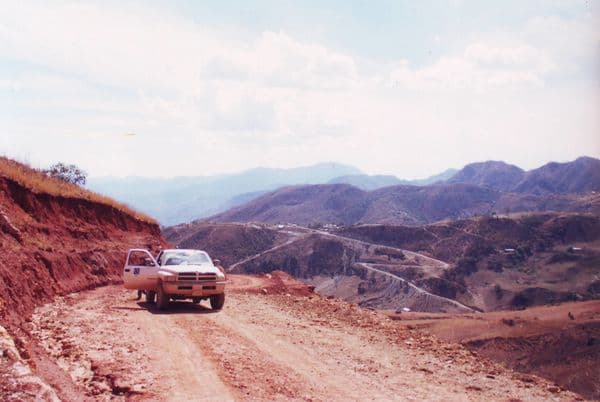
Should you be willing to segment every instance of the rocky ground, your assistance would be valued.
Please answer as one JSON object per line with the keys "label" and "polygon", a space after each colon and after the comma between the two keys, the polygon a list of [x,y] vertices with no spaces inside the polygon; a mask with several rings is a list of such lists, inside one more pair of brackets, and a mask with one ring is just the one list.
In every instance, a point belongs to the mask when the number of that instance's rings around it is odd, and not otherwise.
{"label": "rocky ground", "polygon": [[[160,313],[144,303],[135,300],[135,294],[118,286],[109,286],[66,296],[37,309],[30,323],[33,336],[79,386],[82,399],[103,400],[309,400],[315,401],[384,400],[573,400],[580,397],[535,376],[519,374],[481,358],[461,345],[441,341],[436,337],[408,327],[382,313],[363,309],[337,299],[321,297],[311,292],[310,288],[281,273],[257,276],[231,275],[225,308],[219,312],[212,311],[204,302],[200,305],[184,302],[174,303],[166,313]],[[24,389],[19,399],[35,398]],[[44,399],[52,400],[49,393]]]}

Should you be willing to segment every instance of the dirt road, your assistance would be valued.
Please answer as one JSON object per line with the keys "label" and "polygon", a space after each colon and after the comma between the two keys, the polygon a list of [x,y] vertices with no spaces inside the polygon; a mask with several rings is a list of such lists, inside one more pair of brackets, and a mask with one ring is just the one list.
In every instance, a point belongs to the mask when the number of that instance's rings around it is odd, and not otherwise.
{"label": "dirt road", "polygon": [[[461,309],[466,312],[475,312],[473,309],[455,300],[430,293],[399,276],[379,269],[374,267],[373,264],[365,263],[357,263],[361,266],[370,271],[380,273],[378,274],[384,275],[404,283],[409,287],[408,298],[416,299],[420,297],[426,302],[430,299],[436,300],[436,304],[447,304],[452,305],[459,309]],[[427,311],[426,307],[422,308]]]}
{"label": "dirt road", "polygon": [[94,400],[304,400],[308,401],[399,400],[573,400],[573,395],[537,378],[514,373],[482,360],[459,346],[442,343],[435,338],[406,328],[382,314],[362,309],[338,300],[325,299],[311,293],[307,287],[281,273],[259,277],[232,275],[224,310],[215,313],[203,303],[196,306],[188,302],[173,303],[169,312],[159,313],[144,303],[134,300],[134,293],[112,286],[67,296],[37,310],[32,321],[34,332],[44,347],[81,387],[81,393]]}

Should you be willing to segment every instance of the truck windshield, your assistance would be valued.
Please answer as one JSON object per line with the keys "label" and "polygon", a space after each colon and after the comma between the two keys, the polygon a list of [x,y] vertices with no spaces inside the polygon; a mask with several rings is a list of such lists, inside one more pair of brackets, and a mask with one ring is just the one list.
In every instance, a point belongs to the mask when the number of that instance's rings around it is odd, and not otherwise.
{"label": "truck windshield", "polygon": [[164,254],[161,259],[165,263],[161,265],[195,265],[200,264],[209,263],[210,261],[208,257],[204,252],[192,250],[183,250],[181,251],[173,252],[169,252]]}

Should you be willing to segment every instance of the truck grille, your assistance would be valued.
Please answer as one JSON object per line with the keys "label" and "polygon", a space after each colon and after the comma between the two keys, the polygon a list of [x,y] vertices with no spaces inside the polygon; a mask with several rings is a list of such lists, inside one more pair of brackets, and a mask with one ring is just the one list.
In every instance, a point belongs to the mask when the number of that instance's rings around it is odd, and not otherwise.
{"label": "truck grille", "polygon": [[208,281],[216,281],[216,274],[212,273],[203,273],[187,272],[183,272],[178,274],[178,281],[192,281],[196,282],[197,281],[201,282]]}
{"label": "truck grille", "polygon": [[216,274],[212,273],[199,273],[198,276],[198,280],[201,281],[216,281]]}

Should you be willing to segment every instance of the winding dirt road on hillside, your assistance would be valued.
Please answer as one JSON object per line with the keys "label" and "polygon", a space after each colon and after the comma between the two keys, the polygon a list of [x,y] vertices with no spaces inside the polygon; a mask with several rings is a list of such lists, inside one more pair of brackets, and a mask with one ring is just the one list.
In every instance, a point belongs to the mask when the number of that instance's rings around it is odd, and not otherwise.
{"label": "winding dirt road on hillside", "polygon": [[262,252],[248,257],[237,262],[228,267],[227,270],[229,272],[234,271],[237,267],[262,256],[285,247],[297,241],[302,239],[306,235],[301,235],[297,233],[289,232],[285,232],[290,236],[289,239],[284,242]]}
{"label": "winding dirt road on hillside", "polygon": [[[473,309],[455,300],[433,294],[417,286],[401,277],[383,270],[374,267],[373,264],[365,263],[356,263],[369,271],[375,272],[387,276],[396,280],[407,284],[411,288],[412,294],[408,297],[414,297],[417,295],[427,296],[425,297],[439,300],[443,303],[451,304],[458,308],[468,312],[476,312]],[[426,308],[423,309],[427,312]]]}
{"label": "winding dirt road on hillside", "polygon": [[[399,306],[407,306],[418,311],[435,311],[474,312],[474,309],[459,302],[430,292],[391,271],[398,268],[397,263],[379,262],[375,264],[364,261],[355,261],[354,265],[381,276],[392,279],[383,289],[371,294],[371,298],[363,298],[361,304],[375,300],[380,304],[382,299],[393,300],[394,307],[386,306],[390,309]],[[326,231],[307,228],[292,227],[279,232],[287,234],[287,239],[264,251],[247,257],[231,265],[226,271],[233,273],[244,273],[244,265],[254,260],[265,258],[281,249],[315,235],[352,245],[358,249],[381,248],[399,253],[404,256],[401,266],[404,270],[410,267],[417,269],[423,274],[439,278],[450,267],[448,263],[420,253],[380,244],[367,242],[331,233]],[[353,282],[354,287],[351,298],[343,297],[337,290],[347,286],[332,278],[313,280],[308,282],[314,284],[319,294],[333,294],[342,297],[348,301],[356,301],[353,297],[357,285]]]}
{"label": "winding dirt road on hillside", "polygon": [[185,302],[174,303],[166,313],[160,313],[144,303],[135,300],[133,292],[112,286],[66,296],[38,309],[32,320],[33,332],[49,354],[55,358],[81,388],[81,393],[94,400],[294,400],[317,401],[396,400],[574,400],[573,395],[537,378],[514,373],[480,359],[458,345],[445,344],[433,337],[402,327],[382,313],[365,310],[338,300],[322,298],[285,274],[277,272],[266,276],[231,275],[225,308],[215,313],[209,307]]}

